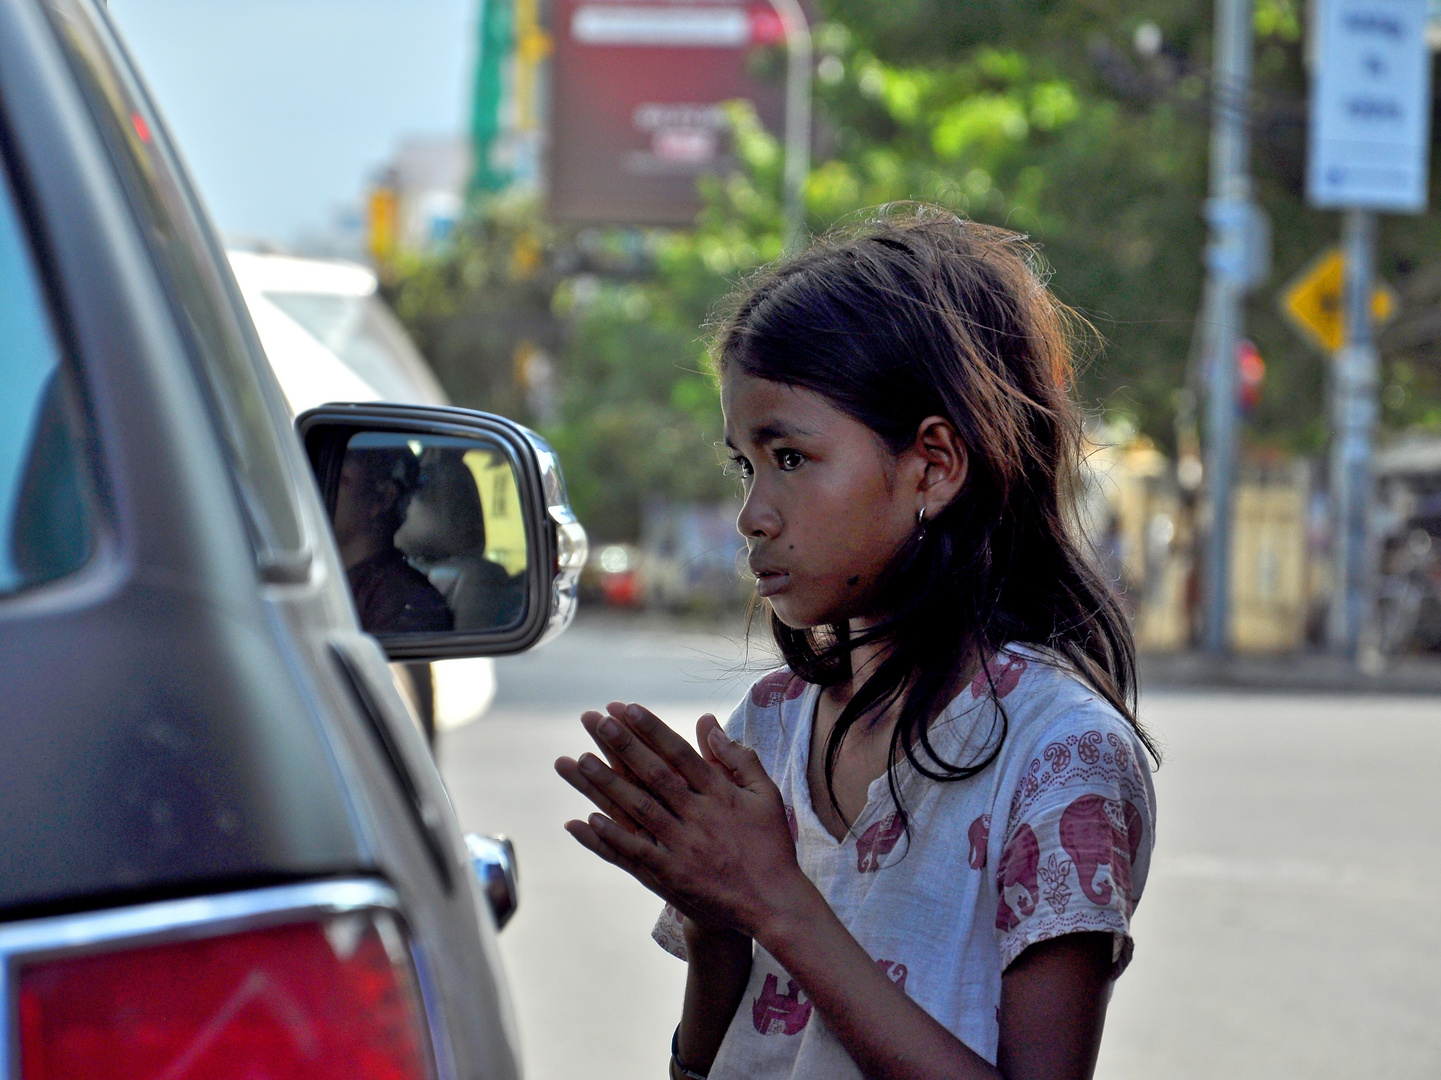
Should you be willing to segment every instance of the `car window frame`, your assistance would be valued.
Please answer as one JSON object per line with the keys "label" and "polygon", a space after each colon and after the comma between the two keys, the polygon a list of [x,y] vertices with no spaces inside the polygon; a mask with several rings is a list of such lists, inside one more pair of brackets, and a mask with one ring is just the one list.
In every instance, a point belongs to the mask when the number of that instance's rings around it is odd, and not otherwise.
{"label": "car window frame", "polygon": [[[257,570],[264,581],[299,582],[309,578],[315,548],[309,518],[300,503],[296,457],[283,442],[290,420],[222,248],[147,89],[121,43],[107,12],[92,0],[41,0],[40,5],[50,24],[142,234],[177,331],[181,336],[215,430],[248,532]],[[264,418],[259,425],[247,425],[233,385],[214,369],[224,361],[207,355],[216,346],[197,328],[176,282],[174,264],[161,247],[166,243],[180,245],[202,274],[202,298],[218,321],[216,328],[226,339],[219,347],[232,349],[252,380]],[[248,435],[259,427],[266,432],[256,447],[269,459],[285,520],[275,520],[276,502],[268,501],[251,479],[244,458]],[[172,226],[176,234],[167,241],[152,235],[158,219]],[[72,30],[90,36],[87,42],[70,36]],[[173,190],[169,201],[161,188],[166,182]],[[131,132],[120,117],[129,112]],[[203,281],[207,264],[212,281]]]}
{"label": "car window frame", "polygon": [[13,143],[0,110],[0,185],[13,208],[18,240],[28,255],[31,280],[55,355],[54,377],[59,398],[58,416],[75,448],[77,493],[88,534],[85,558],[56,576],[39,579],[0,593],[0,606],[8,610],[70,587],[103,563],[112,541],[112,523],[108,510],[106,472],[84,386],[77,364],[78,351],[64,314],[62,293],[36,214],[18,149]]}

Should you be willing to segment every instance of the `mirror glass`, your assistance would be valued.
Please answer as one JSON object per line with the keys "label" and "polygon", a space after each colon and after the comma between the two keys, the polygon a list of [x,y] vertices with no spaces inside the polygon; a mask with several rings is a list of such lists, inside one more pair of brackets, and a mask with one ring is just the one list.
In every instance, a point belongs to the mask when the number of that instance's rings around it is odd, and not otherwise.
{"label": "mirror glass", "polygon": [[334,499],[333,528],[363,628],[376,635],[492,631],[518,625],[525,615],[528,554],[523,509],[514,468],[500,444],[480,439],[399,434],[391,432],[359,432],[348,439]]}

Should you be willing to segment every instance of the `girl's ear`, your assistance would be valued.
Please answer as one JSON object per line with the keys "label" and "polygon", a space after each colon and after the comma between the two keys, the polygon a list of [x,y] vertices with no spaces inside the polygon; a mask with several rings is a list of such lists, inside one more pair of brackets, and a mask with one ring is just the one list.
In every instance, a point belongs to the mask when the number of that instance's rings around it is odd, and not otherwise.
{"label": "girl's ear", "polygon": [[918,509],[925,508],[927,518],[933,518],[952,502],[964,486],[968,473],[968,454],[952,423],[941,416],[929,416],[920,423],[913,450],[923,467],[918,489]]}

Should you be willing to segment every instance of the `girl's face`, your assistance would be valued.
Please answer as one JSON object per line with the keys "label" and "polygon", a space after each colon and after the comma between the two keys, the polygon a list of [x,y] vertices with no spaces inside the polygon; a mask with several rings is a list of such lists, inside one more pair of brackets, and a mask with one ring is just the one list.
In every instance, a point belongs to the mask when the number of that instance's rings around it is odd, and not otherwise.
{"label": "girl's face", "polygon": [[927,468],[920,455],[909,451],[895,457],[871,429],[830,405],[820,394],[747,375],[731,366],[720,380],[726,444],[743,480],[745,501],[736,526],[747,542],[749,567],[757,577],[757,594],[769,599],[781,621],[796,629],[882,614],[878,585],[888,562],[914,532]]}

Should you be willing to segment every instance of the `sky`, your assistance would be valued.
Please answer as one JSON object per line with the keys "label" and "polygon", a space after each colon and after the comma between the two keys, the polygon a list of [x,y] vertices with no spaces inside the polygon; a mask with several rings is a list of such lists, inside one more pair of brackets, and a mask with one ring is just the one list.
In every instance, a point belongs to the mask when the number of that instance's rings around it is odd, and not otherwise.
{"label": "sky", "polygon": [[467,129],[476,0],[108,0],[111,13],[147,81],[216,222],[224,233],[288,244],[328,228],[342,208],[357,206],[369,178],[405,137],[458,133]]}

